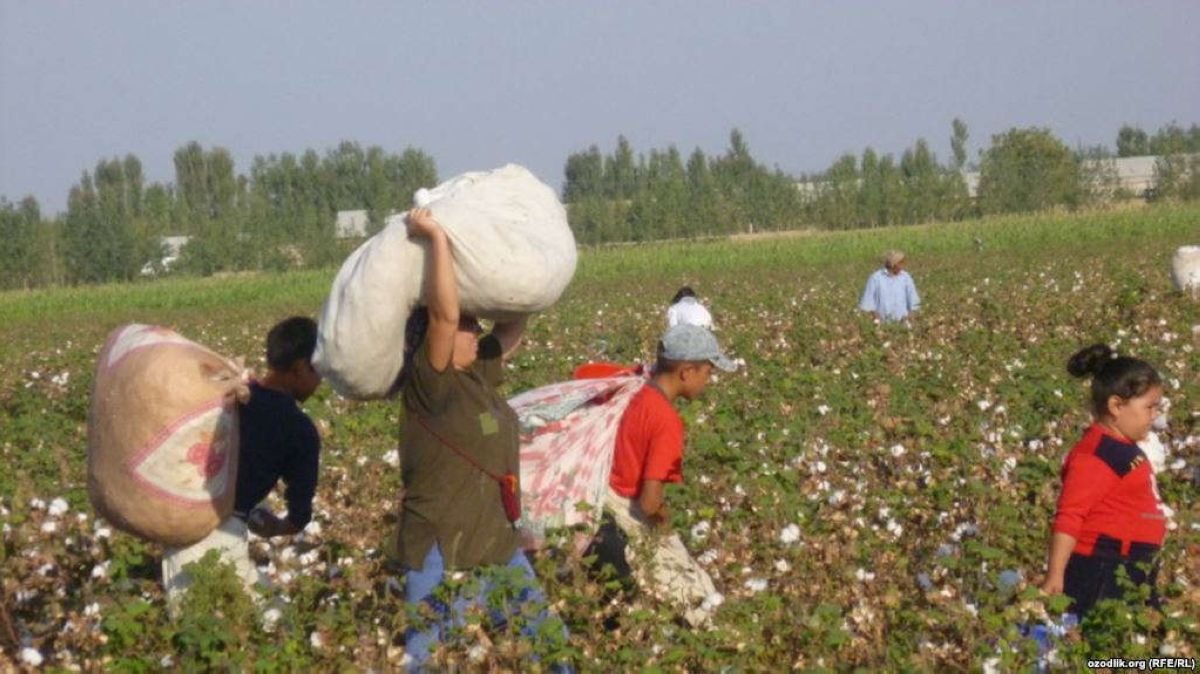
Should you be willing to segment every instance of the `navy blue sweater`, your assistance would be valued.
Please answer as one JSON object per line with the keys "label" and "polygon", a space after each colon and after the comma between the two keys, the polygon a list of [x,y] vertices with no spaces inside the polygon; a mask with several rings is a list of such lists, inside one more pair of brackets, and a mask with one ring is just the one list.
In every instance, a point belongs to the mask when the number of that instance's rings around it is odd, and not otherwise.
{"label": "navy blue sweater", "polygon": [[265,388],[256,382],[251,384],[250,400],[240,407],[240,445],[235,511],[246,514],[268,496],[280,478],[286,485],[285,497],[288,509],[287,519],[298,528],[303,528],[311,519],[318,474],[320,439],[314,424],[289,395]]}

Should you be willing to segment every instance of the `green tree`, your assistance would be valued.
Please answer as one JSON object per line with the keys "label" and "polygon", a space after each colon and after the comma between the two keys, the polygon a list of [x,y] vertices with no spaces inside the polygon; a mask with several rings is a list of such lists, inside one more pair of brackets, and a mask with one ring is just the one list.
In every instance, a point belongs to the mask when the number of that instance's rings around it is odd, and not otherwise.
{"label": "green tree", "polygon": [[967,157],[967,143],[969,135],[966,123],[959,118],[955,118],[952,122],[951,146],[953,161],[952,168],[956,171],[960,171],[964,169]]}
{"label": "green tree", "polygon": [[1118,132],[1116,143],[1118,157],[1142,156],[1150,154],[1148,133],[1141,129],[1127,124],[1122,126]]}
{"label": "green tree", "polygon": [[1047,129],[1033,128],[1015,129],[993,136],[992,144],[984,154],[981,164],[979,199],[981,209],[986,213],[1035,211],[1062,205],[1073,207],[1079,203],[1079,165],[1070,149]]}
{"label": "green tree", "polygon": [[563,189],[563,201],[570,203],[586,197],[603,195],[604,191],[604,159],[597,146],[592,144],[587,151],[569,155],[565,167],[565,181]]}
{"label": "green tree", "polygon": [[33,197],[29,196],[16,205],[0,196],[0,288],[29,288],[38,284],[39,271],[44,263],[43,251],[39,246],[39,229],[42,223],[39,205]]}
{"label": "green tree", "polygon": [[619,199],[629,199],[634,195],[638,180],[637,171],[631,146],[624,135],[620,135],[617,140],[617,146],[613,154],[605,163],[604,173],[607,185],[607,194],[610,198]]}
{"label": "green tree", "polygon": [[71,191],[68,197],[68,207],[63,230],[64,255],[69,280],[74,283],[96,283],[114,280],[127,280],[133,277],[136,265],[134,236],[128,219],[121,214],[114,191],[119,188],[118,174],[109,163],[102,160],[97,167],[97,182],[85,171],[80,181]]}

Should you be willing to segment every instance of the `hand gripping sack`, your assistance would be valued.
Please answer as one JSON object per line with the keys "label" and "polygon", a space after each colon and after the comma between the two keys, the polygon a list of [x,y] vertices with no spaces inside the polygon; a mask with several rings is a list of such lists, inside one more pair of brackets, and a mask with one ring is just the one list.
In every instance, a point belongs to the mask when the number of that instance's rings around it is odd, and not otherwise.
{"label": "hand gripping sack", "polygon": [[205,537],[232,512],[236,486],[238,431],[237,400],[248,395],[242,367],[166,328],[136,324],[123,326],[112,333],[100,355],[92,395],[88,428],[88,482],[90,499],[97,512],[116,527],[147,540],[172,545],[188,545]]}
{"label": "hand gripping sack", "polygon": [[[451,241],[462,311],[483,318],[508,320],[549,308],[560,297],[573,275],[576,263],[576,245],[563,207],[554,191],[521,166],[509,165],[492,171],[466,173],[416,195],[417,206],[429,208]],[[407,317],[421,301],[426,251],[425,243],[408,239],[404,213],[388,218],[384,229],[360,246],[343,264],[322,309],[314,365],[336,391],[351,398],[368,399],[388,395],[402,367]]]}

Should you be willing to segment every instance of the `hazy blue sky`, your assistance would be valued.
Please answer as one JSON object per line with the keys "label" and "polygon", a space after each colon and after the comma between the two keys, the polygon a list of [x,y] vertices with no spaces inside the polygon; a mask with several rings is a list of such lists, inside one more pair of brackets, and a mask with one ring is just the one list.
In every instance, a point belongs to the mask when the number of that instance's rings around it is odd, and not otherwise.
{"label": "hazy blue sky", "polygon": [[868,147],[898,154],[918,137],[926,137],[943,160],[948,154],[950,121],[960,115],[970,126],[972,159],[994,134],[1013,126],[1047,126],[1070,144],[1113,144],[1117,128],[1128,121],[1152,131],[1172,119],[1186,125],[1200,121],[1200,2],[828,2],[338,2],[72,2],[0,0],[0,194],[14,200],[32,192],[49,212],[61,210],[70,186],[102,157],[134,153],[142,160],[149,180],[173,180],[172,151],[189,140],[229,148],[243,172],[255,154],[329,148],[345,138],[398,151],[411,144],[433,155],[442,177],[510,162],[523,163],[558,188],[566,155],[595,143],[607,152],[623,132],[640,152],[674,143],[685,154],[698,146],[712,154],[724,150],[731,127],[740,127],[757,159],[794,173],[823,170],[842,152]]}

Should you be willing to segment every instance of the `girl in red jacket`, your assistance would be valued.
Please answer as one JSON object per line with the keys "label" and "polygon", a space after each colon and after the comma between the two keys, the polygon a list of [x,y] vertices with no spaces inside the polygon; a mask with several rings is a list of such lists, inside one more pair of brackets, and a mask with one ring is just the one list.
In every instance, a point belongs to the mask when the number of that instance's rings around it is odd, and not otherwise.
{"label": "girl in red jacket", "polygon": [[1116,580],[1117,568],[1124,567],[1130,580],[1137,584],[1150,583],[1155,604],[1153,559],[1162,545],[1167,528],[1150,461],[1135,443],[1145,438],[1159,413],[1163,394],[1161,377],[1150,364],[1132,357],[1115,357],[1111,348],[1101,343],[1076,352],[1066,367],[1073,377],[1092,376],[1091,399],[1093,423],[1064,460],[1060,493],[1049,551],[1048,573],[1041,590],[1049,594],[1066,593],[1073,601],[1074,611],[1081,617],[1100,600],[1124,596]]}

